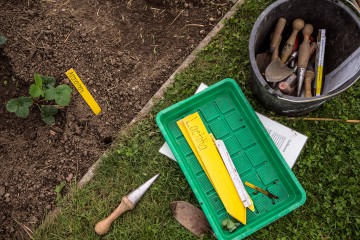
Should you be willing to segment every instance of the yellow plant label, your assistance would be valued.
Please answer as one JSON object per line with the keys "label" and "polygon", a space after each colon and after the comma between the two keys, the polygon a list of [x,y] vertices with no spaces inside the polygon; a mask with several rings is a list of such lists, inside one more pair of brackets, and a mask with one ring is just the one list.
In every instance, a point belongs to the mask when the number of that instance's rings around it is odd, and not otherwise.
{"label": "yellow plant label", "polygon": [[197,113],[191,114],[179,121],[177,123],[189,144],[202,167],[220,198],[227,212],[233,217],[245,225],[246,223],[246,210],[238,194],[230,176],[217,149],[202,120],[199,114]]}
{"label": "yellow plant label", "polygon": [[91,94],[78,76],[73,68],[72,68],[66,72],[67,77],[68,77],[73,84],[77,90],[81,95],[85,101],[89,106],[91,108],[95,115],[97,115],[101,113],[101,109]]}
{"label": "yellow plant label", "polygon": [[316,96],[317,96],[321,95],[322,84],[323,72],[323,66],[320,66],[319,65],[317,74],[316,79]]}

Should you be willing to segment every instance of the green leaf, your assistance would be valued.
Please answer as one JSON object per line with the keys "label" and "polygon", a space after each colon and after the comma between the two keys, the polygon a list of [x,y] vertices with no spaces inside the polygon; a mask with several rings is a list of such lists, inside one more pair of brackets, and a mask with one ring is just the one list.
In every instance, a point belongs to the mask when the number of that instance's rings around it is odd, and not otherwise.
{"label": "green leaf", "polygon": [[61,106],[65,106],[69,105],[71,97],[71,94],[72,90],[70,86],[66,84],[61,84],[63,85],[60,85],[55,88],[50,88],[45,91],[45,99],[48,100],[55,100],[56,103]]}
{"label": "green leaf", "polygon": [[61,182],[60,184],[55,187],[56,197],[56,201],[60,201],[61,199],[61,192],[62,190],[65,186],[65,182]]}
{"label": "green leaf", "polygon": [[14,113],[19,117],[22,118],[26,118],[29,114],[29,107],[23,107],[25,106],[21,107]]}
{"label": "green leaf", "polygon": [[227,218],[222,221],[222,226],[225,227],[226,227],[229,220],[229,218]]}
{"label": "green leaf", "polygon": [[232,231],[236,230],[236,227],[234,227],[230,229],[229,228],[229,232],[234,232]]}
{"label": "green leaf", "polygon": [[55,124],[55,117],[53,116],[44,116],[46,117],[42,117],[42,119],[47,125],[51,125]]}
{"label": "green leaf", "polygon": [[52,87],[48,89],[45,91],[45,92],[44,96],[46,100],[54,100],[56,96],[57,92],[56,93],[56,88]]}
{"label": "green leaf", "polygon": [[44,91],[41,89],[43,88],[35,84],[32,84],[29,89],[29,93],[32,98],[37,98],[44,95]]}
{"label": "green leaf", "polygon": [[55,122],[55,120],[54,115],[57,114],[58,110],[55,105],[46,106],[48,105],[42,105],[40,111],[41,109],[41,115],[42,119],[45,123],[49,125],[53,125]]}
{"label": "green leaf", "polygon": [[236,227],[233,221],[229,220],[227,224],[227,227],[230,231],[232,228],[236,228]]}
{"label": "green leaf", "polygon": [[32,104],[32,102],[31,98],[27,97],[20,97],[16,99],[12,99],[7,102],[6,107],[7,111],[12,112],[14,112],[18,117],[25,118],[29,115],[29,108]]}
{"label": "green leaf", "polygon": [[16,112],[19,108],[19,100],[17,99],[12,99],[8,101],[6,105],[6,108],[8,112]]}
{"label": "green leaf", "polygon": [[5,36],[0,35],[0,46],[6,43],[7,39]]}
{"label": "green leaf", "polygon": [[50,88],[55,86],[56,81],[54,77],[46,76],[41,76],[43,85],[44,86],[47,88]]}
{"label": "green leaf", "polygon": [[26,107],[30,107],[33,103],[32,99],[28,97],[20,97],[18,98],[20,105],[21,106]]}
{"label": "green leaf", "polygon": [[42,105],[40,111],[41,109],[41,115],[42,117],[53,116],[57,114],[58,110],[56,107],[57,106],[52,105],[46,106],[48,105]]}
{"label": "green leaf", "polygon": [[42,87],[43,86],[43,82],[42,78],[40,74],[34,74],[34,76],[35,84],[40,87]]}

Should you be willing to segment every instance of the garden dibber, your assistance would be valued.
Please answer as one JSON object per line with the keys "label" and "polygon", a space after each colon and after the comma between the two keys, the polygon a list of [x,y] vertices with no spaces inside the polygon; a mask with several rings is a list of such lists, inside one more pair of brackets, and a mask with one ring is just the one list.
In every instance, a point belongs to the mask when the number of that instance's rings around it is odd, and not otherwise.
{"label": "garden dibber", "polygon": [[139,201],[141,198],[150,187],[155,181],[159,175],[160,174],[157,174],[146,182],[130,193],[126,196],[123,197],[121,202],[119,206],[106,218],[102,220],[95,225],[95,231],[98,235],[102,235],[106,234],[109,230],[112,223],[121,215],[125,212],[129,210],[132,210]]}

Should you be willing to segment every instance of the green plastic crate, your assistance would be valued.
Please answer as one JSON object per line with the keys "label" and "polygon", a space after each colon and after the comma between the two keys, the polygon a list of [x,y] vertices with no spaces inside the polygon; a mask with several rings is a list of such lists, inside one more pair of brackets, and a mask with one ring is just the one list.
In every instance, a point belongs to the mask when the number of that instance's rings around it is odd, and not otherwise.
{"label": "green plastic crate", "polygon": [[[162,110],[157,116],[156,121],[162,133],[174,154],[183,172],[202,208],[214,232],[219,239],[242,239],[283,216],[302,205],[306,199],[305,192],[278,150],[235,81],[231,79],[225,79],[191,97]],[[243,181],[247,181],[257,186],[268,190],[280,198],[274,200],[246,186],[248,192],[254,202],[255,212],[247,211],[247,224],[239,226],[236,230],[231,233],[222,228],[222,222],[228,215],[220,199],[178,127],[176,122],[186,116],[198,111],[209,133],[213,133],[216,139],[222,139],[225,143],[239,174]]]}

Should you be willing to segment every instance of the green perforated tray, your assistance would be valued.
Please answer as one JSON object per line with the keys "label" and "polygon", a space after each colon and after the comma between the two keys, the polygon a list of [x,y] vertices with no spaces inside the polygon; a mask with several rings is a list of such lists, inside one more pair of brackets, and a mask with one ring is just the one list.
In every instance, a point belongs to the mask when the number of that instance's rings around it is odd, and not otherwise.
{"label": "green perforated tray", "polygon": [[[163,110],[157,115],[156,121],[162,133],[174,154],[183,172],[202,208],[214,232],[219,239],[240,239],[245,237],[287,214],[303,204],[306,199],[305,192],[278,150],[235,81],[231,79],[225,79],[193,96]],[[221,223],[228,215],[221,201],[177,125],[177,120],[198,111],[209,133],[213,133],[216,139],[222,139],[225,143],[239,174],[243,181],[247,181],[257,186],[267,190],[280,198],[274,200],[246,186],[248,192],[254,202],[255,212],[247,211],[247,225],[241,225],[232,233],[222,229]]]}

